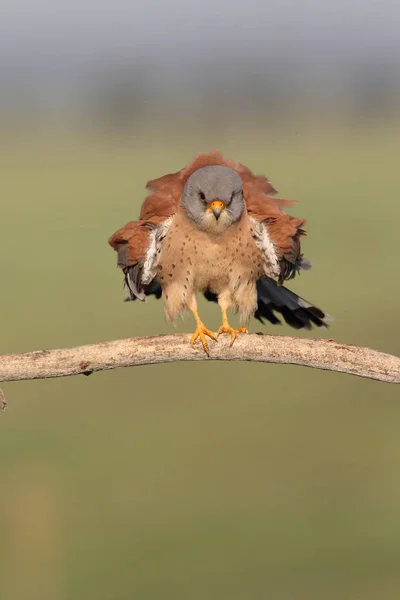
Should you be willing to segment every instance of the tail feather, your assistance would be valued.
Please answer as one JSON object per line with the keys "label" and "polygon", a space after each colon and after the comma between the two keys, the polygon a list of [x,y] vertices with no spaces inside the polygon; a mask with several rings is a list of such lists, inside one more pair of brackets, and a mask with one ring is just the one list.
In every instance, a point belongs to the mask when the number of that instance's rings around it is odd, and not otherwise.
{"label": "tail feather", "polygon": [[[258,306],[254,316],[257,319],[262,323],[266,320],[273,324],[281,324],[280,319],[274,314],[276,312],[281,314],[285,322],[296,329],[311,329],[312,325],[319,327],[329,327],[328,322],[333,319],[323,311],[284,287],[280,286],[276,281],[268,277],[263,277],[257,281],[257,294]],[[204,294],[207,300],[217,302],[217,295],[207,289]]]}
{"label": "tail feather", "polygon": [[280,286],[271,278],[265,277],[257,280],[257,292],[258,306],[254,316],[263,324],[264,318],[274,324],[281,323],[274,313],[275,312],[281,313],[286,323],[297,329],[311,329],[312,325],[319,327],[328,327],[328,322],[333,319],[323,311],[309,302],[295,294],[287,288]]}

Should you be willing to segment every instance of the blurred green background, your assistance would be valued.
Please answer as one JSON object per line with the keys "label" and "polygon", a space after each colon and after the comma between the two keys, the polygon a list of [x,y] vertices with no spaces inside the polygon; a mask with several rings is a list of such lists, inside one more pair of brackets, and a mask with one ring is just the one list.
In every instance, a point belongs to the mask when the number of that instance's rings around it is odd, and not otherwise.
{"label": "blurred green background", "polygon": [[[151,600],[156,598],[224,600],[397,599],[400,594],[400,396],[398,387],[332,373],[287,366],[206,362],[134,368],[74,378],[2,384],[10,408],[0,419],[0,599],[41,599]],[[308,90],[299,109],[296,80],[285,69],[280,79],[265,72],[263,93],[249,61],[234,84],[243,102],[227,104],[226,81],[215,76],[215,60],[206,59],[192,94],[202,81],[213,101],[192,120],[184,84],[162,80],[156,111],[152,88],[138,85],[120,87],[115,104],[93,84],[93,96],[82,93],[73,110],[51,94],[52,69],[40,86],[39,103],[15,86],[15,102],[2,107],[3,127],[0,143],[1,196],[0,201],[0,353],[77,345],[127,337],[171,332],[159,301],[123,303],[122,277],[107,241],[110,234],[138,214],[146,181],[182,167],[198,153],[216,148],[259,173],[267,174],[282,197],[301,201],[289,212],[307,219],[308,236],[304,241],[305,255],[313,261],[313,270],[290,283],[291,288],[335,316],[331,330],[311,333],[400,355],[399,316],[398,170],[400,126],[392,83],[383,94],[381,61],[363,80],[345,89],[343,103],[317,96],[330,72],[323,59],[307,79]],[[218,307],[200,301],[200,312],[206,324],[215,330],[221,322]],[[253,320],[251,330],[293,335],[288,326],[263,328]],[[186,114],[174,106],[172,90],[181,90]],[[282,88],[290,106],[264,104],[271,96],[281,98]],[[345,60],[331,81],[349,81]],[[193,331],[190,314],[176,330]],[[134,60],[122,73],[137,73]],[[255,9],[249,16],[256,24],[260,16]],[[187,60],[188,72],[196,68]]]}

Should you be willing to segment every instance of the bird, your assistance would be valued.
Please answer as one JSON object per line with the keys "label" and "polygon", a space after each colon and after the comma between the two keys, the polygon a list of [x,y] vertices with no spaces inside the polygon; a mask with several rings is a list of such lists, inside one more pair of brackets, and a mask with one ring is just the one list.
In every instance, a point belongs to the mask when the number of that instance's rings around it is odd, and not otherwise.
{"label": "bird", "polygon": [[[253,174],[251,170],[240,163],[223,157],[219,150],[197,155],[184,169],[147,182],[146,188],[149,192],[142,205],[138,221],[129,222],[109,238],[109,243],[118,255],[117,264],[123,271],[128,300],[145,301],[150,294],[163,299],[165,316],[173,323],[188,310],[192,312],[197,326],[189,342],[194,346],[199,339],[207,356],[210,352],[207,337],[216,341],[221,334],[229,334],[231,346],[239,334],[247,332],[249,320],[253,316],[262,323],[281,324],[277,314],[282,316],[285,322],[296,329],[311,329],[312,325],[327,328],[331,317],[322,310],[282,285],[310,267],[311,263],[302,255],[300,240],[305,234],[305,220],[288,215],[284,209],[295,203],[275,197],[277,192],[265,176]],[[206,299],[219,304],[223,322],[216,335],[202,321],[198,313],[197,296],[200,292]],[[242,326],[234,328],[228,323],[228,308],[240,313]]]}

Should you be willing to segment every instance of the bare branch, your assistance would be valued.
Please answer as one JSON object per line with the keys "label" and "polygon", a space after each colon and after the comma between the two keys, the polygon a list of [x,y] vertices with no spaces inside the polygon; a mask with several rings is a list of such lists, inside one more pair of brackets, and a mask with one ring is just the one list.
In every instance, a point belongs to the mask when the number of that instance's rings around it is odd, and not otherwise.
{"label": "bare branch", "polygon": [[[182,361],[213,360],[245,361],[299,365],[314,368],[346,373],[390,383],[400,383],[400,359],[396,357],[367,348],[341,344],[331,340],[298,338],[257,334],[239,336],[234,345],[230,348],[228,339],[220,338],[219,343],[212,342],[210,348],[210,358],[206,355],[201,347],[192,348],[189,342],[189,335],[175,335],[125,339],[71,348],[55,349],[0,356],[0,381],[10,381],[49,378],[83,374],[88,375],[93,372],[131,366],[167,363]],[[0,403],[5,401],[0,394]]]}

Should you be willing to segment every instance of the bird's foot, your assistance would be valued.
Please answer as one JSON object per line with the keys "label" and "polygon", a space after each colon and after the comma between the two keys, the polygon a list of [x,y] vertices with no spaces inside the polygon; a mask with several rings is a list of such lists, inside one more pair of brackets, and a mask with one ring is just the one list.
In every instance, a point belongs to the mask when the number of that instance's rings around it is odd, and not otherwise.
{"label": "bird's foot", "polygon": [[198,322],[197,327],[194,333],[191,338],[190,342],[193,347],[197,339],[200,338],[203,348],[207,355],[209,356],[209,348],[206,339],[206,335],[215,341],[217,341],[217,339],[212,331],[209,330],[202,322]]}
{"label": "bird's foot", "polygon": [[232,346],[236,338],[238,333],[248,333],[248,331],[246,327],[242,327],[235,329],[230,326],[229,323],[223,323],[219,328],[217,336],[218,336],[223,333],[227,333],[231,335],[231,340],[230,347]]}

